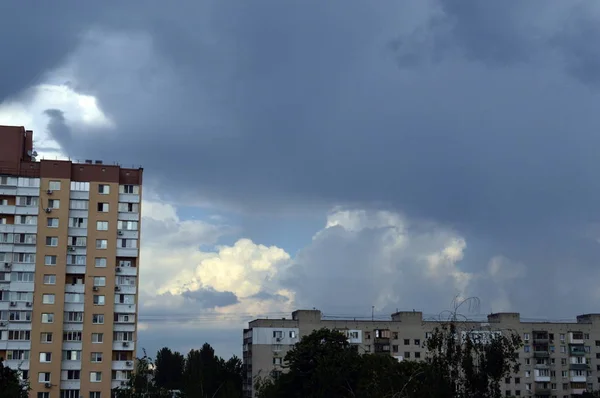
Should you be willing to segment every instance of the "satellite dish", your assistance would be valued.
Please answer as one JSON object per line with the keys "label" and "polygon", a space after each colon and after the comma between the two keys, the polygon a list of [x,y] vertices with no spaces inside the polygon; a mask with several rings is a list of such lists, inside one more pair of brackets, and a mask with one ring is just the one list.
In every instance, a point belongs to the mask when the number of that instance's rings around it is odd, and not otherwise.
{"label": "satellite dish", "polygon": [[38,155],[37,151],[33,151],[32,155],[35,157],[39,156]]}
{"label": "satellite dish", "polygon": [[28,150],[27,153],[28,156],[32,156],[32,151],[30,150]]}

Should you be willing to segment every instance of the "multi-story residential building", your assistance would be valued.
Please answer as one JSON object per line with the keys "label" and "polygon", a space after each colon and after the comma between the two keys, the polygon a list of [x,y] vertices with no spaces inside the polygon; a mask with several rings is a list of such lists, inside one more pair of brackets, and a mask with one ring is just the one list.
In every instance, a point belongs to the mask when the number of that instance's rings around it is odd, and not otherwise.
{"label": "multi-story residential building", "polygon": [[126,381],[133,369],[136,334],[140,216],[142,169],[128,169],[98,161],[77,162],[54,160],[35,161],[32,132],[20,127],[0,126],[0,355],[9,367],[21,369],[22,377],[30,379],[31,398],[110,398],[111,389]]}
{"label": "multi-story residential building", "polygon": [[[600,385],[600,314],[579,315],[574,322],[522,322],[519,313],[499,313],[489,315],[485,321],[460,322],[462,332],[483,335],[494,333],[518,333],[524,342],[519,357],[521,365],[519,373],[505,379],[503,388],[506,396],[567,398],[582,394],[586,390],[598,390]],[[325,328],[337,330],[346,334],[350,343],[363,353],[373,353],[393,356],[399,360],[423,360],[428,356],[423,344],[436,327],[440,325],[440,321],[426,320],[421,312],[398,312],[391,315],[391,320],[325,319],[319,310],[299,310],[292,313],[291,319],[258,319],[251,321],[243,333],[243,360],[246,371],[244,385],[245,397],[253,397],[253,385],[257,378],[285,371],[284,357],[287,351],[303,337],[318,329]]]}

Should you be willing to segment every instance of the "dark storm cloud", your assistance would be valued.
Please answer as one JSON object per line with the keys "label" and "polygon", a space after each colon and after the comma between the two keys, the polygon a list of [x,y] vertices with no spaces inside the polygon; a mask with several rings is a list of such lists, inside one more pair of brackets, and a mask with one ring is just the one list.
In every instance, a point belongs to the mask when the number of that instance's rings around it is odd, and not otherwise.
{"label": "dark storm cloud", "polygon": [[[247,206],[272,208],[276,204],[314,200],[332,203],[343,201],[368,203],[376,201],[464,228],[490,229],[509,235],[526,226],[581,220],[592,214],[600,195],[594,187],[599,118],[594,110],[599,98],[566,74],[560,66],[527,63],[518,45],[521,35],[526,48],[535,48],[520,31],[503,32],[503,23],[487,24],[471,20],[493,12],[469,2],[457,8],[446,7],[447,18],[452,18],[453,45],[509,66],[491,69],[463,60],[458,51],[433,66],[400,70],[388,45],[410,18],[385,2],[378,9],[357,1],[342,10],[328,3],[259,2],[248,5],[212,7],[197,30],[191,29],[199,22],[182,14],[178,25],[154,24],[147,37],[125,31],[130,57],[118,60],[118,52],[101,58],[93,45],[80,51],[78,79],[82,90],[96,94],[104,110],[116,121],[118,134],[86,134],[81,140],[63,143],[73,156],[85,158],[93,152],[109,158],[128,159],[141,164],[171,192],[237,202]],[[498,8],[497,16],[507,21],[506,30],[524,25],[517,11]],[[479,30],[495,53],[486,55],[482,42],[465,39]],[[136,66],[137,50],[145,61]]]}
{"label": "dark storm cloud", "polygon": [[200,288],[196,290],[188,290],[182,293],[181,295],[186,298],[197,302],[204,308],[209,308],[224,307],[238,303],[239,301],[236,295],[232,292],[227,291],[221,292],[209,287],[210,288]]}
{"label": "dark storm cloud", "polygon": [[[590,265],[596,249],[576,233],[585,223],[596,222],[600,197],[597,181],[600,118],[598,94],[584,83],[593,81],[599,54],[590,47],[598,40],[597,20],[585,9],[595,4],[582,2],[578,10],[559,2],[501,2],[449,1],[428,9],[433,2],[402,3],[381,0],[375,8],[371,2],[275,1],[179,3],[177,7],[149,6],[124,23],[112,17],[95,21],[96,36],[84,39],[70,58],[77,89],[96,96],[103,110],[117,126],[114,131],[73,130],[75,140],[60,142],[72,157],[128,161],[145,166],[147,178],[160,185],[163,195],[176,200],[208,199],[262,210],[313,202],[328,204],[349,203],[365,206],[375,203],[456,226],[486,259],[503,253],[532,267],[539,265],[555,271],[569,261]],[[469,263],[468,253],[465,267],[481,268],[485,262]]]}
{"label": "dark storm cloud", "polygon": [[69,127],[65,122],[64,114],[61,110],[55,109],[49,109],[44,112],[50,119],[48,126],[48,133],[50,134],[51,138],[60,142],[68,142],[73,138]]}

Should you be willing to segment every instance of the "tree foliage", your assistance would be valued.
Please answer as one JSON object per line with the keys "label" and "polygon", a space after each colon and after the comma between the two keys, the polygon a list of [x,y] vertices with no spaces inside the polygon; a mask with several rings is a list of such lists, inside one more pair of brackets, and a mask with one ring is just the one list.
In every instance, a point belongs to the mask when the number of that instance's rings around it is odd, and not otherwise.
{"label": "tree foliage", "polygon": [[174,391],[179,391],[179,396],[191,398],[242,398],[242,364],[239,358],[234,356],[227,361],[215,355],[213,349],[209,344],[205,343],[200,350],[191,350],[186,357],[165,347],[158,351],[155,361],[145,355],[137,360],[135,371],[125,385],[113,390],[115,398],[161,398],[172,397]]}
{"label": "tree foliage", "polygon": [[165,347],[157,352],[155,363],[155,375],[154,375],[157,386],[169,390],[181,390],[183,386],[183,374],[185,363],[185,357],[177,351],[172,352],[169,348]]}
{"label": "tree foliage", "polygon": [[451,321],[440,325],[425,343],[428,353],[426,360],[418,362],[404,361],[399,362],[389,355],[375,354],[360,354],[341,333],[325,329],[316,331],[305,337],[285,355],[286,368],[282,374],[275,373],[259,377],[255,386],[259,398],[307,397],[374,398],[437,398],[441,397],[464,398],[496,398],[501,396],[500,383],[502,379],[518,369],[517,358],[520,339],[515,333],[497,334],[490,333],[487,340],[473,338],[469,333],[462,334],[457,322]]}
{"label": "tree foliage", "polygon": [[0,398],[27,398],[29,389],[27,384],[21,381],[18,371],[14,369],[4,366],[3,360],[4,359],[0,358]]}

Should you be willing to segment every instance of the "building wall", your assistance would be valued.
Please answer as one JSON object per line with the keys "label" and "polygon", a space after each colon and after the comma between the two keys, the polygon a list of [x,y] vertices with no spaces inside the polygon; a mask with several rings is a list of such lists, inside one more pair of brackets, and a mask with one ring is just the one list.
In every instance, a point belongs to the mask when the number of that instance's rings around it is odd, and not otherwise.
{"label": "building wall", "polygon": [[[0,126],[0,140],[3,144],[0,150],[0,239],[13,239],[19,234],[28,234],[26,243],[0,241],[0,264],[0,354],[4,359],[20,350],[29,353],[29,358],[12,358],[6,361],[7,366],[21,369],[24,376],[29,377],[31,388],[30,396],[37,398],[39,392],[50,398],[58,398],[62,391],[71,391],[69,396],[89,397],[91,392],[100,392],[102,397],[110,397],[110,389],[119,386],[133,368],[136,335],[139,252],[142,169],[124,169],[117,165],[107,165],[97,162],[74,163],[69,161],[36,161],[32,157],[32,133],[24,129]],[[118,230],[120,221],[134,221],[138,223],[136,230]],[[64,351],[79,351],[80,360],[62,360]],[[32,281],[11,281],[23,272],[32,273]],[[19,261],[19,253],[35,255],[35,263]],[[20,224],[20,216],[37,217],[37,224]],[[14,319],[13,312],[32,313],[28,321]],[[121,239],[138,241],[134,248],[121,248]],[[48,386],[39,380],[39,372],[52,375]],[[67,380],[68,371],[80,371],[79,379]],[[101,343],[92,343],[92,335],[100,332],[104,338]],[[24,339],[13,340],[15,331],[28,332]],[[85,246],[75,246],[72,239],[86,238]],[[90,372],[101,372],[100,381],[91,381]],[[52,323],[42,322],[42,314],[53,314]],[[120,267],[119,259],[130,260],[134,266]],[[70,223],[73,218],[86,220],[88,226]],[[108,203],[108,212],[99,211],[98,203]],[[50,361],[40,362],[41,354],[51,353]],[[52,341],[41,341],[42,334],[52,333]],[[88,208],[75,208],[76,201],[87,202]],[[83,314],[82,319],[67,317],[70,312]],[[92,354],[96,357],[101,352],[102,361],[92,362]],[[119,202],[136,204],[133,210],[126,205],[120,206]],[[96,258],[106,258],[105,266],[96,262]],[[97,247],[96,242],[106,240],[106,247]],[[45,256],[55,256],[55,261],[46,263]],[[22,204],[18,197],[34,198]],[[50,201],[59,205],[48,211]],[[53,301],[43,302],[49,295],[53,295]],[[57,242],[47,242],[46,238],[57,238]],[[108,185],[108,191],[100,190],[101,185]],[[124,296],[132,302],[120,303]],[[107,222],[98,229],[98,221]],[[48,220],[58,220],[57,226]],[[66,336],[77,341],[65,341]],[[94,299],[103,295],[104,301]],[[123,228],[134,226],[122,224]],[[70,302],[65,302],[68,294]]]}
{"label": "building wall", "polygon": [[[461,322],[463,331],[485,338],[494,333],[517,333],[522,337],[524,345],[519,354],[521,371],[505,380],[502,388],[505,395],[563,397],[581,393],[586,389],[600,389],[600,315],[591,314],[577,317],[577,322],[566,323],[538,322],[521,322],[519,313],[504,313],[489,315],[486,322]],[[346,334],[361,353],[375,353],[378,347],[380,354],[393,356],[399,360],[423,360],[428,356],[424,344],[429,335],[441,323],[422,319],[422,312],[400,312],[392,315],[392,321],[334,320],[322,319],[319,311],[296,311],[290,319],[259,319],[249,323],[249,328],[244,331],[243,359],[248,368],[244,388],[247,396],[252,396],[253,385],[258,378],[268,376],[274,371],[285,371],[284,367],[274,362],[274,358],[282,358],[293,345],[292,341],[282,346],[268,339],[274,331],[283,331],[297,328],[300,338],[320,328],[336,329]],[[376,330],[387,331],[379,335],[389,335],[389,340],[376,338]],[[584,354],[573,354],[569,351],[578,346]],[[573,340],[573,333],[581,333],[582,340]],[[545,335],[546,339],[538,338]],[[387,344],[388,350],[383,349]]]}

